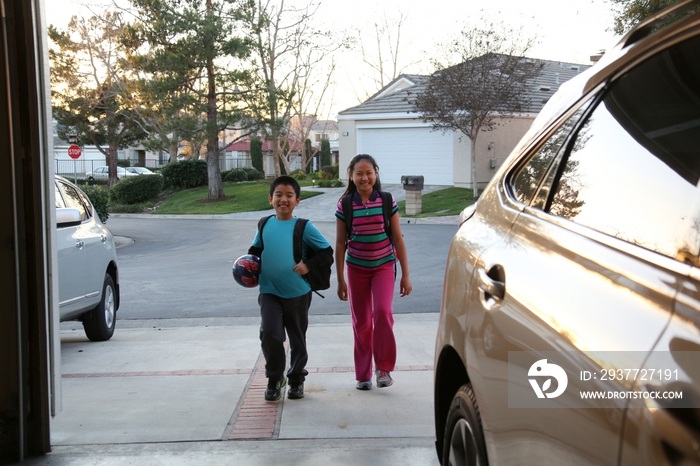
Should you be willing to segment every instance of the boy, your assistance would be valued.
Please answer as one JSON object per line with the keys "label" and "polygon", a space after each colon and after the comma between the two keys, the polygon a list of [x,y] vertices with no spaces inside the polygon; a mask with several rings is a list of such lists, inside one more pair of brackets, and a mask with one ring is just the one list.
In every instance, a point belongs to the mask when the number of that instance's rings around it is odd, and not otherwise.
{"label": "boy", "polygon": [[297,218],[293,216],[294,208],[300,203],[300,186],[294,178],[287,176],[279,176],[270,185],[269,200],[276,213],[265,223],[261,238],[258,230],[248,253],[261,257],[260,291],[261,323],[260,335],[263,354],[266,360],[265,368],[268,385],[265,395],[265,401],[276,401],[280,399],[286,380],[284,375],[285,363],[285,330],[289,337],[291,354],[290,365],[287,375],[289,382],[288,398],[293,399],[303,398],[305,377],[308,373],[305,369],[308,358],[306,343],[306,333],[308,325],[308,311],[311,301],[311,288],[303,277],[314,264],[333,259],[333,249],[317,228],[308,221],[303,234],[303,246],[312,248],[318,253],[306,264],[303,259],[299,263],[295,263],[293,249],[293,232]]}

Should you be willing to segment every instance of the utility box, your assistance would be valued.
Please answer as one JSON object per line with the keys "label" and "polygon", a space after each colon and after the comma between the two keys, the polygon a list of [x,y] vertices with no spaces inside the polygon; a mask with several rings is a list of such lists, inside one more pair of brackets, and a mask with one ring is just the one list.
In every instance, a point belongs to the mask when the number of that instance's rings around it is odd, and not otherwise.
{"label": "utility box", "polygon": [[403,188],[407,191],[422,191],[424,187],[424,176],[420,175],[416,176],[411,176],[405,175],[401,177],[401,181]]}
{"label": "utility box", "polygon": [[407,175],[401,177],[401,182],[406,193],[406,198],[405,207],[407,215],[416,215],[422,213],[422,191],[424,187],[424,176],[420,175],[416,176],[405,176]]}

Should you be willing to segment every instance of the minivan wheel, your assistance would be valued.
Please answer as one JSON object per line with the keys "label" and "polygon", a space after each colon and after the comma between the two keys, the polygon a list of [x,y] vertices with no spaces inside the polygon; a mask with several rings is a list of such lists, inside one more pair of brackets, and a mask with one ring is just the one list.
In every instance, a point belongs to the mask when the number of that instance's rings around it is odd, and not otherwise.
{"label": "minivan wheel", "polygon": [[443,444],[443,466],[486,466],[488,463],[480,417],[475,395],[470,384],[462,386],[453,398],[447,418]]}
{"label": "minivan wheel", "polygon": [[114,332],[116,321],[116,299],[115,286],[112,277],[106,273],[104,280],[102,298],[99,304],[85,315],[83,319],[83,326],[88,339],[92,341],[105,341],[110,339]]}

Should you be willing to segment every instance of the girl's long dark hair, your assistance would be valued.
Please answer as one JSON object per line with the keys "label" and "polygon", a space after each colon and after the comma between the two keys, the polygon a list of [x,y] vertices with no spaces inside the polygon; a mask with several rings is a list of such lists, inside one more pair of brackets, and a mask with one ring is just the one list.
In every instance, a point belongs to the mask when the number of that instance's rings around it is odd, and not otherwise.
{"label": "girl's long dark hair", "polygon": [[356,164],[362,160],[365,160],[372,164],[374,169],[376,173],[376,180],[374,186],[374,190],[381,191],[381,184],[379,176],[379,168],[375,160],[371,155],[367,154],[356,154],[351,160],[348,166],[347,173],[348,171],[348,185],[346,189],[341,198],[348,194],[353,194],[357,192],[357,188],[352,179],[352,173]]}

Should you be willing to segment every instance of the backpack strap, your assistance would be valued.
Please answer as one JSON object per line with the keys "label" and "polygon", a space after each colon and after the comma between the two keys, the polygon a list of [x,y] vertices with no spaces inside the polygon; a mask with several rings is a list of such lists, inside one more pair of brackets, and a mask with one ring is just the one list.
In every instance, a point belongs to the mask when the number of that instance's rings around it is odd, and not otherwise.
{"label": "backpack strap", "polygon": [[352,194],[346,194],[342,199],[342,205],[343,213],[345,218],[346,232],[346,238],[350,238],[352,231],[352,224],[354,211],[352,203]]}
{"label": "backpack strap", "polygon": [[260,250],[264,249],[264,245],[263,236],[262,232],[265,225],[270,218],[274,216],[275,215],[269,215],[271,216],[262,217],[259,221],[257,226],[258,228],[258,233],[261,244]]}
{"label": "backpack strap", "polygon": [[295,224],[293,234],[293,254],[295,263],[302,261],[303,251],[303,236],[306,225],[308,223],[308,219],[298,218]]}
{"label": "backpack strap", "polygon": [[382,201],[382,209],[385,228],[385,231],[391,242],[393,243],[393,237],[391,229],[391,213],[393,205],[393,198],[390,192],[379,191]]}
{"label": "backpack strap", "polygon": [[[391,229],[391,216],[393,204],[393,198],[391,193],[383,191],[377,191],[382,200],[382,211],[385,229],[388,237],[393,243],[393,237]],[[346,237],[349,238],[352,232],[352,224],[354,211],[352,203],[352,194],[346,194],[341,200],[343,212],[345,218],[346,230]]]}
{"label": "backpack strap", "polygon": [[262,231],[264,226],[267,222],[273,215],[261,218],[258,223],[258,234],[260,241],[261,246],[259,247],[252,246],[248,249],[248,253],[256,256],[262,258],[262,252],[264,248],[264,243]]}
{"label": "backpack strap", "polygon": [[[295,224],[293,234],[293,253],[294,259],[297,263],[302,260],[303,250],[303,235],[308,219],[298,218]],[[271,215],[266,217],[261,218],[258,223],[258,231],[261,244],[260,251],[264,250],[263,229],[268,220],[275,215]]]}

